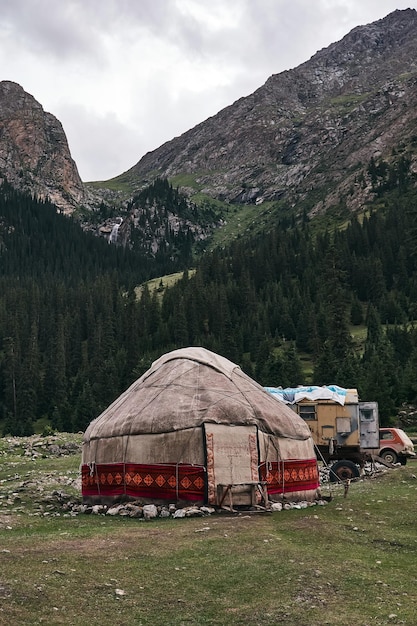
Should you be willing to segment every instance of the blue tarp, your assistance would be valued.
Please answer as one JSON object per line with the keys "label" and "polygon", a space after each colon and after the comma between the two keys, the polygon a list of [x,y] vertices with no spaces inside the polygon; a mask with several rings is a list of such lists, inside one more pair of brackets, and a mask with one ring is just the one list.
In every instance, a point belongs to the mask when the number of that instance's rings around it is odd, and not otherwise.
{"label": "blue tarp", "polygon": [[294,404],[299,401],[304,399],[313,401],[321,399],[328,400],[332,400],[339,403],[341,406],[345,404],[347,390],[336,385],[331,385],[329,386],[302,386],[294,388],[269,387],[265,387],[265,390],[271,394],[277,399],[287,404]]}

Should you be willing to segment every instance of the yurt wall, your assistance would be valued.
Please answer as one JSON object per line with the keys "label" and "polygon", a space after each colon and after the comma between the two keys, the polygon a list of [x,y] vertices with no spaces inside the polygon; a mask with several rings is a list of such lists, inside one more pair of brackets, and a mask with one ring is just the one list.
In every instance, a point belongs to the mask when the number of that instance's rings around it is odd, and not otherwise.
{"label": "yurt wall", "polygon": [[259,431],[260,459],[259,468],[261,480],[266,481],[268,492],[271,501],[286,500],[310,500],[312,492],[318,495],[319,479],[317,463],[311,439],[295,440],[287,438],[281,438]]}

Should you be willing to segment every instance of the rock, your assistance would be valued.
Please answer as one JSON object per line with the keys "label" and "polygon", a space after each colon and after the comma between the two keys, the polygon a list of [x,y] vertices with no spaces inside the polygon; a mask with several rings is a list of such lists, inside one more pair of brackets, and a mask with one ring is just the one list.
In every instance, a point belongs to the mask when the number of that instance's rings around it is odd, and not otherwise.
{"label": "rock", "polygon": [[124,596],[126,595],[126,591],[121,589],[115,589],[115,594],[118,596]]}
{"label": "rock", "polygon": [[122,507],[121,507],[118,514],[121,516],[130,516],[130,512],[128,508],[124,506]]}
{"label": "rock", "polygon": [[206,506],[202,506],[201,508],[200,506],[200,510],[203,514],[204,515],[211,515],[215,513],[215,508]]}
{"label": "rock", "polygon": [[143,517],[147,520],[155,518],[158,516],[158,510],[156,506],[152,504],[148,504],[143,506]]}
{"label": "rock", "polygon": [[53,455],[58,456],[60,455],[60,452],[61,450],[59,446],[55,444],[52,444],[47,447],[48,452]]}
{"label": "rock", "polygon": [[186,510],[185,514],[186,516],[187,517],[201,517],[203,514],[201,510],[197,507],[192,507],[187,509]]}
{"label": "rock", "polygon": [[133,518],[139,518],[143,517],[143,507],[131,504],[128,504],[126,508],[128,511],[129,516]]}
{"label": "rock", "polygon": [[40,104],[18,84],[10,81],[0,81],[0,132],[2,139],[0,149],[0,179],[6,178],[11,185],[22,191],[26,191],[43,199],[48,198],[64,212],[70,213],[85,200],[86,194],[75,163],[72,159],[65,134],[61,124],[51,113],[45,112]]}
{"label": "rock", "polygon": [[117,505],[111,507],[107,510],[106,515],[114,516],[119,514],[123,507],[123,505]]}

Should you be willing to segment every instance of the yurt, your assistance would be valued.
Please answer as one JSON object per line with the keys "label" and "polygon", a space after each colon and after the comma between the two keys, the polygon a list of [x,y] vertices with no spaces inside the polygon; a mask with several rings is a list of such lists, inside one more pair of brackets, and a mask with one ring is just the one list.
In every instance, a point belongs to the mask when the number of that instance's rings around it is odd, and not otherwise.
{"label": "yurt", "polygon": [[98,417],[91,422],[84,434],[82,458],[82,491],[84,502],[109,504],[125,499],[134,499],[146,503],[205,504],[221,508],[225,503],[243,507],[286,499],[311,501],[319,497],[319,476],[313,443],[308,426],[292,409],[277,400],[233,363],[221,356],[200,347],[189,347],[167,353],[154,362],[149,370],[135,382]]}

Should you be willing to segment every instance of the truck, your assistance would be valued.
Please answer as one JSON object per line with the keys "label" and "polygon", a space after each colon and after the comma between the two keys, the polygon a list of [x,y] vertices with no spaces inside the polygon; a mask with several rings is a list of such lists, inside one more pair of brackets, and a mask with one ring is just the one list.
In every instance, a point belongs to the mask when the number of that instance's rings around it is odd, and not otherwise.
{"label": "truck", "polygon": [[366,462],[378,456],[380,447],[378,402],[359,401],[357,389],[346,389],[333,385],[322,387],[311,386],[282,389],[273,387],[264,388],[280,401],[287,404],[306,421],[310,429],[317,452],[318,459],[330,466],[330,480],[333,482],[350,480],[359,476]]}
{"label": "truck", "polygon": [[343,481],[358,477],[365,463],[369,461],[377,461],[388,466],[398,463],[405,465],[408,459],[416,457],[413,443],[402,429],[391,427],[379,427],[379,415],[377,402],[360,402],[357,389],[346,389],[335,385],[326,387],[298,387],[285,389],[268,387],[264,388],[279,400],[290,405],[292,409],[306,421],[309,426],[319,459],[330,465],[330,480],[334,482],[338,480]]}

